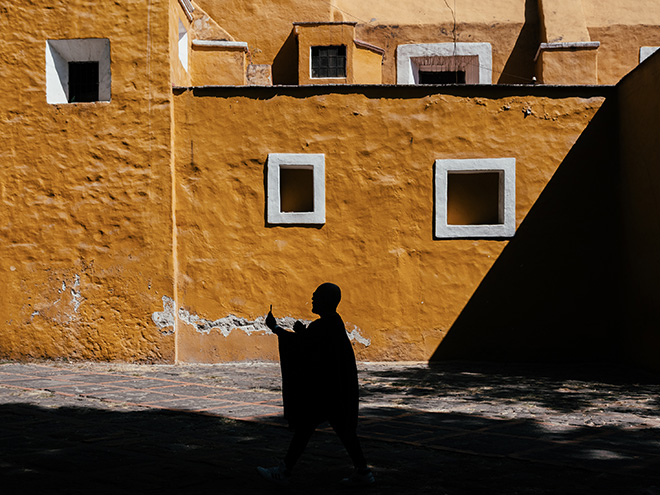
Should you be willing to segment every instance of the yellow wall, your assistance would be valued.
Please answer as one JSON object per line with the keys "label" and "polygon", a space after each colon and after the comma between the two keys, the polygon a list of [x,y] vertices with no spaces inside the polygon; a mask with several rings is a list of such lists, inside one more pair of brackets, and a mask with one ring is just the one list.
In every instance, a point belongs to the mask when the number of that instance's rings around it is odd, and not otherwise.
{"label": "yellow wall", "polygon": [[[361,360],[428,359],[508,243],[503,240],[433,240],[433,164],[437,158],[514,157],[517,161],[517,220],[520,224],[604,98],[495,95],[487,97],[416,93],[414,89],[332,92],[302,88],[283,91],[254,88],[238,95],[235,91],[184,92],[175,96],[177,167],[177,229],[179,264],[179,303],[189,315],[211,322],[234,315],[251,322],[264,315],[272,303],[275,316],[311,319],[310,296],[317,284],[329,280],[339,283],[345,293],[340,309],[350,331],[356,328],[372,345],[355,344]],[[264,166],[269,153],[324,153],[326,162],[326,223],[321,227],[265,226]],[[178,336],[180,360],[197,362],[276,356],[276,338],[235,330],[227,337],[215,329],[207,333],[181,322]]]}
{"label": "yellow wall", "polygon": [[569,42],[579,42],[590,41],[581,0],[538,0],[541,25],[541,40],[548,43]]}
{"label": "yellow wall", "polygon": [[363,48],[356,46],[353,53],[353,71],[355,84],[382,84],[382,54],[369,49]]}
{"label": "yellow wall", "polygon": [[[541,41],[556,41],[571,42],[591,40],[602,43],[597,52],[597,84],[614,84],[638,64],[640,46],[660,46],[660,4],[654,0],[638,0],[633,5],[613,0],[544,0],[548,12],[546,17],[552,33],[549,39],[543,36],[538,0],[501,0],[485,3],[480,0],[458,0],[447,3],[418,0],[403,2],[391,0],[336,0],[332,2],[321,0],[255,0],[248,2],[236,0],[199,0],[199,4],[222,26],[233,34],[236,40],[248,42],[253,63],[273,65],[273,80],[275,84],[295,84],[298,71],[297,50],[292,32],[292,22],[321,22],[336,21],[357,22],[356,38],[386,49],[383,61],[382,83],[394,84],[396,80],[396,45],[403,43],[491,42],[493,53],[493,82],[503,84],[529,83],[535,74],[534,57]],[[590,74],[588,84],[592,84],[595,76]],[[570,79],[561,84],[572,84]]]}
{"label": "yellow wall", "polygon": [[193,46],[192,51],[192,81],[195,86],[216,85],[244,85],[246,82],[246,61],[245,50],[242,48],[230,48],[199,46]]}
{"label": "yellow wall", "polygon": [[[172,85],[177,86],[188,86],[192,85],[191,73],[192,46],[192,40],[195,39],[195,32],[192,24],[187,17],[180,5],[178,0],[169,0],[169,45],[170,57],[171,77]],[[184,26],[187,32],[188,36],[187,44],[188,48],[188,67],[184,68],[179,57],[179,48],[178,44],[179,38],[179,21]]]}
{"label": "yellow wall", "polygon": [[597,71],[597,51],[594,49],[568,49],[564,50],[551,50],[540,52],[537,64],[537,78],[540,83],[546,84],[571,85],[598,84]]}
{"label": "yellow wall", "polygon": [[[0,355],[4,358],[40,357],[138,361],[170,361],[174,355],[174,337],[163,335],[151,320],[152,313],[162,307],[161,296],[172,292],[173,274],[170,117],[171,90],[168,39],[168,2],[121,2],[104,4],[101,16],[97,2],[74,0],[56,9],[50,0],[28,2],[1,2],[2,34],[0,93],[0,158],[0,274],[4,288],[0,300]],[[109,38],[112,64],[112,98],[110,102],[53,105],[46,102],[45,56],[46,39]]]}
{"label": "yellow wall", "polygon": [[660,152],[657,145],[657,138],[660,127],[660,96],[657,90],[660,77],[660,54],[656,53],[641,66],[625,78],[619,86],[619,104],[621,152],[621,193],[623,236],[623,281],[622,294],[624,310],[621,347],[625,349],[630,361],[660,371],[658,352],[660,348],[660,311],[658,304],[660,293],[658,282],[660,275],[660,225],[658,221],[660,190]]}

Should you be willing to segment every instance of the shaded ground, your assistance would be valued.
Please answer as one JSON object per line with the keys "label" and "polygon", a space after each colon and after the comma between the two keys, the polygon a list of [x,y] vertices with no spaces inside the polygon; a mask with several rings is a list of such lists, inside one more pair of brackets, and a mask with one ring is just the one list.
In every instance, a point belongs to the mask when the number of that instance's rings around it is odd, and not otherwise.
{"label": "shaded ground", "polygon": [[[491,494],[660,494],[660,386],[655,378],[621,369],[510,367],[469,364],[436,366],[361,364],[363,402],[360,434],[379,483],[366,493]],[[276,364],[258,363],[199,366],[152,366],[48,363],[24,364],[0,363],[0,476],[4,493],[164,493],[278,493],[256,476],[255,465],[271,465],[281,454],[291,436],[280,420],[279,371]],[[315,436],[297,470],[291,493],[349,493],[336,482],[350,471],[345,453],[334,434],[322,430]]]}

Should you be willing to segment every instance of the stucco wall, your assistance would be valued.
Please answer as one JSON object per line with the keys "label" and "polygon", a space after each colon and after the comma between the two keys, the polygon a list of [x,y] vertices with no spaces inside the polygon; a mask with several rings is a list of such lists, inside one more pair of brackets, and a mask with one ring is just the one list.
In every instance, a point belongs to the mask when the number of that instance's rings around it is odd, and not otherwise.
{"label": "stucco wall", "polygon": [[623,273],[624,277],[623,292],[625,308],[625,324],[622,342],[632,362],[660,370],[658,351],[660,347],[660,309],[658,305],[660,294],[658,283],[660,276],[660,223],[657,216],[660,211],[660,151],[657,144],[660,125],[660,96],[657,89],[660,78],[660,53],[656,53],[637,69],[626,77],[619,86],[619,110],[620,120],[622,217],[624,229]]}
{"label": "stucco wall", "polygon": [[[60,2],[38,0],[31,2],[0,2],[3,30],[0,40],[0,134],[3,140],[0,149],[0,274],[4,285],[0,302],[0,356],[13,358],[36,357],[144,361],[165,361],[173,359],[174,339],[163,335],[150,316],[162,306],[161,295],[173,291],[172,260],[170,109],[171,90],[168,45],[168,2],[105,2],[101,16],[98,2],[79,0]],[[46,39],[109,38],[112,79],[111,102],[51,105],[46,102],[45,59]]]}
{"label": "stucco wall", "polygon": [[[437,158],[516,158],[517,220],[521,223],[604,98],[501,93],[467,94],[435,94],[419,88],[347,89],[331,93],[322,88],[185,91],[175,97],[177,166],[177,230],[179,262],[179,304],[188,323],[179,325],[179,359],[189,362],[276,356],[276,339],[259,331],[270,303],[276,316],[311,319],[310,294],[318,284],[331,279],[345,291],[340,310],[355,338],[359,359],[429,359],[507,244],[507,240],[433,240],[433,163]],[[326,161],[326,223],[322,226],[269,226],[265,219],[265,163],[269,153],[323,153]],[[226,335],[227,320],[236,317],[244,318],[243,327]]]}

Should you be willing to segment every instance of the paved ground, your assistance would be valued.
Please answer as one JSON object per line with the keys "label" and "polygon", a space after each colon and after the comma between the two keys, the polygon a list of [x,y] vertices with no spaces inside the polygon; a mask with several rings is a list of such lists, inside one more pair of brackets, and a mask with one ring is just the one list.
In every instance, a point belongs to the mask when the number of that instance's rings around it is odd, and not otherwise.
{"label": "paved ground", "polygon": [[[503,366],[463,363],[430,367],[423,364],[360,364],[362,393],[360,433],[366,453],[377,477],[377,485],[362,491],[374,494],[585,494],[660,495],[660,379],[627,370],[587,366],[577,367]],[[163,366],[156,365],[37,363],[23,364],[0,361],[0,493],[110,494],[179,493],[251,494],[279,492],[256,476],[255,465],[272,465],[286,447],[291,434],[282,424],[278,364],[268,363]],[[335,436],[327,430],[316,434],[296,472],[296,479],[287,493],[352,493],[338,485],[338,480],[350,472],[348,460]]]}

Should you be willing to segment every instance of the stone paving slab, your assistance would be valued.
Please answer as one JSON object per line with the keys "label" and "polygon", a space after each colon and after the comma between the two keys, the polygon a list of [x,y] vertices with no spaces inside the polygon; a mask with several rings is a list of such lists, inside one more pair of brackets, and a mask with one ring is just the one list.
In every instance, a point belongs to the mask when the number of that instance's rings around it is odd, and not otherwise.
{"label": "stone paving slab", "polygon": [[[431,367],[422,363],[392,364],[360,364],[362,402],[359,432],[379,482],[369,493],[422,493],[445,494],[498,493],[596,493],[660,495],[660,381],[655,377],[620,369],[582,367],[557,369],[538,366],[509,366],[462,363]],[[282,415],[277,363],[231,363],[219,365],[142,365],[74,363],[4,363],[0,363],[0,477],[10,491],[14,483],[24,494],[46,489],[50,493],[209,493],[268,493],[269,488],[255,475],[254,466],[279,459],[290,438]],[[347,474],[347,458],[340,444],[327,426],[314,436],[297,472],[291,493],[341,493],[336,480]]]}

